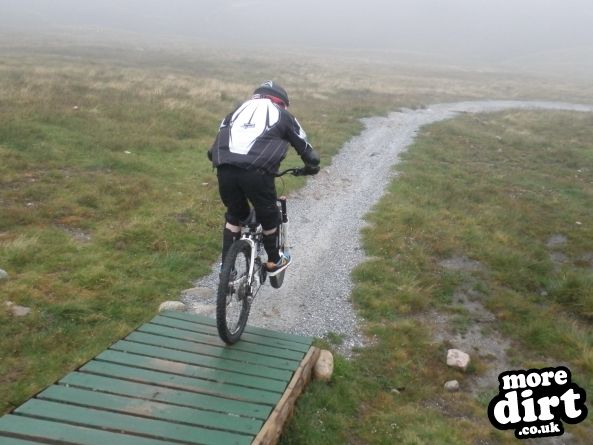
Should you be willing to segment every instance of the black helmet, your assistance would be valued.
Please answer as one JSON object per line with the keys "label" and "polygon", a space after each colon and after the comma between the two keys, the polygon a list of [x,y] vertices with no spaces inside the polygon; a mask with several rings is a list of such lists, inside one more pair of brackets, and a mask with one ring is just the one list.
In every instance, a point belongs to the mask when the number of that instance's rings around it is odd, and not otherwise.
{"label": "black helmet", "polygon": [[281,100],[289,107],[289,100],[288,95],[285,89],[276,83],[270,80],[265,82],[256,89],[253,94],[257,94],[271,96],[275,97]]}

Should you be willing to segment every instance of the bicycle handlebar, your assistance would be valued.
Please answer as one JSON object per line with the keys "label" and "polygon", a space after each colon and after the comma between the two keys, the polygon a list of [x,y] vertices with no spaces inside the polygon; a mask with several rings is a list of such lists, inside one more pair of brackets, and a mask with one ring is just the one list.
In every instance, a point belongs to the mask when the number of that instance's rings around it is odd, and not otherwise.
{"label": "bicycle handlebar", "polygon": [[306,168],[290,168],[275,174],[275,177],[280,177],[284,175],[289,173],[293,175],[294,176],[301,176],[312,175],[315,173],[311,173],[307,172]]}

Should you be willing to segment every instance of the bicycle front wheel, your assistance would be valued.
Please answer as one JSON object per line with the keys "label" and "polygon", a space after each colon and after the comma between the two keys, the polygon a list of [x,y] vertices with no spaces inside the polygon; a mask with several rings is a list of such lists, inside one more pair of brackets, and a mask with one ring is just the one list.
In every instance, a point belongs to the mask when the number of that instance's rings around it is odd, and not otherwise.
{"label": "bicycle front wheel", "polygon": [[221,271],[217,296],[216,321],[220,338],[227,344],[234,344],[240,339],[246,324],[250,308],[251,277],[249,273],[251,258],[251,246],[247,241],[237,240],[230,248]]}

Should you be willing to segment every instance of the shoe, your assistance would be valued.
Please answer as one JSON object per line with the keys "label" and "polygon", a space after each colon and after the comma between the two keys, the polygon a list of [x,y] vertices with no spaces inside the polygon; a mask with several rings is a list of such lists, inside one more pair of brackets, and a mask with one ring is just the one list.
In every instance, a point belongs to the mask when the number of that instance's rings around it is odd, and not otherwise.
{"label": "shoe", "polygon": [[283,253],[280,258],[279,263],[269,262],[266,263],[266,269],[270,278],[282,272],[288,267],[291,262],[291,258],[289,254]]}

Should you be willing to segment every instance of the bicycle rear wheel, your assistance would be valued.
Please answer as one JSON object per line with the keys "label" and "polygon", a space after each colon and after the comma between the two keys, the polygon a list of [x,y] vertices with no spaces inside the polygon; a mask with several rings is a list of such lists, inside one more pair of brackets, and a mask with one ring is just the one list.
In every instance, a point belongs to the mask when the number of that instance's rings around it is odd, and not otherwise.
{"label": "bicycle rear wheel", "polygon": [[226,257],[221,273],[217,296],[216,319],[220,338],[227,344],[234,344],[240,339],[246,324],[250,308],[251,277],[249,275],[249,270],[251,258],[251,247],[249,243],[243,240],[237,240],[231,247]]}

